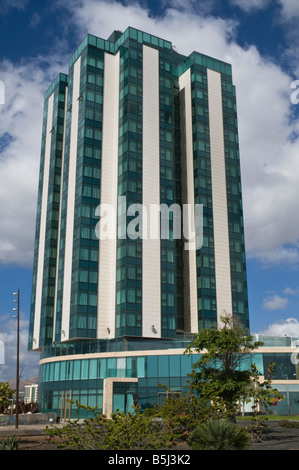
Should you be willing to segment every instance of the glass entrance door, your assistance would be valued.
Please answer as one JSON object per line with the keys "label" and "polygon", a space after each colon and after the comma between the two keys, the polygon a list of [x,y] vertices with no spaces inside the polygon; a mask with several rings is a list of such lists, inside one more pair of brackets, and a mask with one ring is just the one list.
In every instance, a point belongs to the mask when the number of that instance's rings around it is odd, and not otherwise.
{"label": "glass entrance door", "polygon": [[127,382],[114,382],[113,387],[113,413],[118,410],[125,413],[134,412],[133,407],[137,405],[137,383]]}

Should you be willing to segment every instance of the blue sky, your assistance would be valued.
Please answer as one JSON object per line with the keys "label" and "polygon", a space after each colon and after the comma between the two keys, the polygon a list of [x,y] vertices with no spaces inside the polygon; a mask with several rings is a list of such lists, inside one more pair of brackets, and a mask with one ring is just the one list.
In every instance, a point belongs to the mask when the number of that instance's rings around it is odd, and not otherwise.
{"label": "blue sky", "polygon": [[251,333],[299,336],[299,219],[298,215],[299,191],[299,107],[290,97],[297,91],[290,86],[299,76],[299,35],[297,26],[299,18],[299,2],[295,0],[173,0],[151,1],[53,0],[2,0],[0,4],[0,78],[5,88],[5,103],[0,102],[0,337],[5,346],[5,364],[0,365],[0,382],[15,376],[16,338],[16,323],[13,317],[13,292],[19,288],[21,292],[21,365],[24,379],[37,374],[38,354],[27,352],[27,343],[31,288],[32,263],[43,105],[43,94],[58,72],[67,72],[68,59],[87,32],[106,39],[114,29],[125,30],[129,25],[172,41],[178,52],[187,55],[195,50],[232,63],[237,95],[244,207]]}

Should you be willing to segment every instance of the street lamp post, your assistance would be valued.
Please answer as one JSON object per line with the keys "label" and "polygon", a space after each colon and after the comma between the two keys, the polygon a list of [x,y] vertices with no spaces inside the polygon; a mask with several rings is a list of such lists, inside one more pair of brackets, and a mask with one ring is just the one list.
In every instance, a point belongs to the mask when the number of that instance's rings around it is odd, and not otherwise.
{"label": "street lamp post", "polygon": [[18,418],[19,412],[18,408],[19,402],[19,327],[20,307],[20,292],[18,288],[18,291],[12,294],[17,296],[17,299],[14,300],[14,302],[17,302],[17,307],[12,310],[17,311],[17,357],[16,376],[16,407],[15,426],[16,430],[18,427]]}

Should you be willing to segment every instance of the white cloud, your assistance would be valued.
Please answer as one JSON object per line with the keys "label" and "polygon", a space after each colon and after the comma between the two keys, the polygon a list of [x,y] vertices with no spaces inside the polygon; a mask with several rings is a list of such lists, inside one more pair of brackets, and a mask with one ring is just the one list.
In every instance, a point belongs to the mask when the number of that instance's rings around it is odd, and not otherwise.
{"label": "white cloud", "polygon": [[[57,0],[56,5],[69,10],[69,22],[76,25],[79,41],[87,33],[106,38],[115,30],[125,31],[129,26],[148,32],[171,41],[180,53],[188,55],[194,50],[201,51],[203,47],[206,54],[213,51],[220,53],[219,59],[226,49],[227,42],[234,37],[237,24],[235,20],[227,19],[225,20],[219,17],[205,16],[195,13],[191,7],[183,10],[177,7],[171,7],[166,10],[162,17],[153,17],[149,15],[148,11],[136,2],[132,2],[124,5],[117,1],[107,1],[87,0],[83,2],[69,0],[65,1]],[[183,5],[188,3],[184,2],[178,2]]]}
{"label": "white cloud", "polygon": [[31,28],[35,28],[41,21],[41,16],[36,12],[34,12],[30,21],[30,26]]}
{"label": "white cloud", "polygon": [[5,105],[0,106],[0,113],[2,133],[0,137],[0,218],[1,222],[0,245],[0,262],[4,264],[14,264],[31,267],[34,241],[35,219],[38,183],[44,92],[55,77],[61,67],[61,63],[55,57],[49,66],[42,57],[18,64],[13,64],[7,60],[3,60],[0,65],[1,71],[1,78],[5,86]]}
{"label": "white cloud", "polygon": [[261,331],[259,331],[259,334],[267,336],[287,336],[297,338],[299,338],[299,321],[295,318],[288,318],[284,320],[276,321],[272,324],[269,325],[265,330]]}
{"label": "white cloud", "polygon": [[299,293],[299,290],[298,289],[294,289],[290,287],[286,287],[283,292],[284,294],[289,295],[295,295]]}
{"label": "white cloud", "polygon": [[278,3],[279,3],[281,7],[281,11],[282,19],[285,21],[289,21],[294,19],[294,17],[298,17],[299,15],[299,5],[298,0],[279,0]]}
{"label": "white cloud", "polygon": [[282,29],[284,36],[284,40],[286,43],[285,49],[281,51],[281,59],[285,65],[293,74],[296,79],[299,77],[299,68],[298,64],[299,60],[299,32],[298,28],[299,8],[299,2],[296,0],[277,0],[276,4],[278,8],[275,10],[274,19],[274,24]]}
{"label": "white cloud", "polygon": [[239,7],[240,9],[245,11],[246,13],[250,12],[264,9],[270,5],[271,0],[249,0],[251,1],[245,0],[230,0],[230,3],[235,6]]}
{"label": "white cloud", "polygon": [[[4,364],[0,364],[0,382],[7,381],[16,377],[17,345],[17,326],[16,319],[7,314],[0,317],[0,339],[4,345]],[[21,375],[21,380],[30,378],[38,375],[39,353],[28,351],[28,336],[29,324],[28,320],[25,320],[22,312],[20,312],[20,341],[19,364],[19,371]]]}
{"label": "white cloud", "polygon": [[11,8],[14,8],[18,10],[24,10],[28,4],[30,0],[1,0],[0,9],[0,14],[7,14]]}
{"label": "white cloud", "polygon": [[271,297],[272,298],[264,299],[263,303],[263,307],[264,309],[273,311],[274,310],[284,310],[287,306],[289,303],[289,302],[288,298],[283,298],[276,294]]}
{"label": "white cloud", "polygon": [[208,15],[217,5],[217,0],[161,0],[161,5],[165,9],[173,8],[173,9],[177,10],[193,12],[199,12],[201,16]]}

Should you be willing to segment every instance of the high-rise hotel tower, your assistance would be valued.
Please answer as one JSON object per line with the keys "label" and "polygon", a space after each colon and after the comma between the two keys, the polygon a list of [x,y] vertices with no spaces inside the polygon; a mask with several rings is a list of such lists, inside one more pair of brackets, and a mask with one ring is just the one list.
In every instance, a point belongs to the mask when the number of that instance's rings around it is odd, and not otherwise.
{"label": "high-rise hotel tower", "polygon": [[[131,356],[130,365],[120,362],[120,356],[131,349],[155,352],[158,358],[160,350],[178,347],[179,341],[213,325],[220,325],[221,315],[228,314],[238,318],[245,329],[249,327],[240,168],[235,90],[229,64],[194,52],[187,57],[179,54],[170,42],[129,27],[124,33],[116,31],[106,40],[88,34],[70,59],[68,75],[60,74],[45,93],[30,326],[29,349],[42,351],[40,393],[44,393],[44,408],[54,408],[55,394],[64,382],[74,391],[75,371],[65,371],[79,361],[79,379],[84,380],[81,352],[88,352],[97,363],[83,365],[90,380],[91,366],[97,396],[105,389],[103,380],[130,376],[138,381],[149,371],[149,365]],[[194,230],[195,205],[202,208],[200,235],[202,244],[188,250],[188,239],[182,229],[185,221],[183,209],[191,208],[191,223]],[[154,218],[160,236],[151,236],[152,208],[159,208],[161,215],[168,216],[168,236],[163,236],[161,219]],[[115,362],[102,373],[99,368],[101,360],[108,360],[107,352]],[[55,389],[55,373],[59,379],[59,388]],[[172,376],[169,368],[164,377],[170,380]]]}

